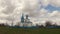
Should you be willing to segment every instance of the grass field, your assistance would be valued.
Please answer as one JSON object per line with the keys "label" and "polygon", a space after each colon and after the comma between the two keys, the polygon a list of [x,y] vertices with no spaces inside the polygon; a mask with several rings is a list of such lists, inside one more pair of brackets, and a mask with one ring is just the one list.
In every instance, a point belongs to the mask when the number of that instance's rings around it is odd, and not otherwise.
{"label": "grass field", "polygon": [[52,29],[46,28],[14,28],[4,27],[0,27],[0,34],[60,34],[60,28],[50,28]]}

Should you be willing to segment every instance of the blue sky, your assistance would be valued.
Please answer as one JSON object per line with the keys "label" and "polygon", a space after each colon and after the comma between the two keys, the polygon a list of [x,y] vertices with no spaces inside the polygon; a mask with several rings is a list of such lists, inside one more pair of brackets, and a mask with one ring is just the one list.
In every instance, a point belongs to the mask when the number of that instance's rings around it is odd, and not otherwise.
{"label": "blue sky", "polygon": [[56,7],[51,5],[47,5],[49,6],[45,7],[45,9],[50,11],[51,12],[56,10],[60,11],[60,7]]}

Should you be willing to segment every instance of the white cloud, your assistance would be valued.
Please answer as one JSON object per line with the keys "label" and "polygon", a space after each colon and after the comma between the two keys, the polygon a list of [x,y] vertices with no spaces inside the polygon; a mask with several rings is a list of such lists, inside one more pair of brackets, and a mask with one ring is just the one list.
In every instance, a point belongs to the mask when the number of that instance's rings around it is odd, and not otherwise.
{"label": "white cloud", "polygon": [[60,11],[52,11],[54,12],[50,13],[51,18],[52,17],[56,17],[60,16]]}
{"label": "white cloud", "polygon": [[41,0],[43,6],[46,6],[50,4],[51,5],[56,7],[60,7],[60,0]]}
{"label": "white cloud", "polygon": [[49,5],[50,1],[51,0],[40,0],[40,1],[43,7],[44,6],[45,7]]}
{"label": "white cloud", "polygon": [[51,0],[50,3],[51,5],[56,7],[60,7],[60,0]]}

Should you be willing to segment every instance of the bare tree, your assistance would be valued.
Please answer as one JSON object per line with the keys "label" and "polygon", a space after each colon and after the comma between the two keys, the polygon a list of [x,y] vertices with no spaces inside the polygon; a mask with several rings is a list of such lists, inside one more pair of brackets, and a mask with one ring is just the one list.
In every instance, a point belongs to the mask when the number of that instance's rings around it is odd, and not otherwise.
{"label": "bare tree", "polygon": [[51,21],[46,21],[45,25],[47,26],[45,27],[53,25],[51,23]]}

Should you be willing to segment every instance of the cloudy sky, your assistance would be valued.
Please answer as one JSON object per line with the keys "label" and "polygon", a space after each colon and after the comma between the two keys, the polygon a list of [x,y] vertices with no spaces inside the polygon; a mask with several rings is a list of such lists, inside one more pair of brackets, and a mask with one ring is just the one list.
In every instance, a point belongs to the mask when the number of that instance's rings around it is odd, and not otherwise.
{"label": "cloudy sky", "polygon": [[21,14],[24,13],[24,14],[28,14],[30,18],[33,23],[43,23],[48,20],[53,22],[59,25],[60,25],[60,0],[0,0],[0,23],[6,23],[7,20],[9,22],[13,20],[15,22],[21,21],[20,20]]}

